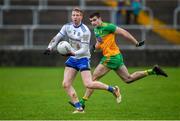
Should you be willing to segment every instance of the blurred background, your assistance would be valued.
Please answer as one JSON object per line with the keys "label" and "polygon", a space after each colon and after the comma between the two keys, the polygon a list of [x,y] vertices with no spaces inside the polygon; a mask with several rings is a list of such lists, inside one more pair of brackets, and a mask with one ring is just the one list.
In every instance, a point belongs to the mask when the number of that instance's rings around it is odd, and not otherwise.
{"label": "blurred background", "polygon": [[[164,66],[171,66],[175,67],[180,66],[180,0],[0,0],[0,66],[60,66],[64,65],[64,60],[67,58],[60,56],[55,50],[51,55],[47,56],[43,55],[43,51],[47,48],[49,42],[58,32],[62,25],[71,21],[71,9],[77,6],[84,10],[85,14],[83,23],[87,24],[92,32],[92,27],[88,19],[89,15],[93,12],[100,12],[104,21],[113,23],[129,31],[139,41],[145,40],[145,46],[141,48],[137,48],[131,43],[119,36],[117,36],[117,42],[123,53],[126,65],[131,66],[150,66],[157,64]],[[101,54],[95,52],[92,56],[92,66],[96,66],[99,61]],[[92,33],[91,44],[95,43],[95,39]]]}

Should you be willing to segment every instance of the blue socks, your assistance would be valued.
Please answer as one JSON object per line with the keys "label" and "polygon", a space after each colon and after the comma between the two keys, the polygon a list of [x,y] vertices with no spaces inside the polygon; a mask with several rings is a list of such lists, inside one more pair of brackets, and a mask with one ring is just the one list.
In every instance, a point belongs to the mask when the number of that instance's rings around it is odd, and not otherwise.
{"label": "blue socks", "polygon": [[114,90],[112,86],[109,86],[108,89],[108,91],[113,93]]}
{"label": "blue socks", "polygon": [[80,102],[78,102],[74,104],[76,108],[81,108],[81,106]]}

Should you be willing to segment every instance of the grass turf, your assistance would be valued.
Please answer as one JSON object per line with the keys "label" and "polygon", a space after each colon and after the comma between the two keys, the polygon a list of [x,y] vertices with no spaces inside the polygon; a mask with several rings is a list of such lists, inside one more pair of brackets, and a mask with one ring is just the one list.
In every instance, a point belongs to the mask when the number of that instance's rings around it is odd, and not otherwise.
{"label": "grass turf", "polygon": [[[157,76],[150,76],[138,81],[131,84],[126,84],[119,79],[114,72],[111,72],[100,80],[104,82],[111,85],[117,85],[121,88],[122,94],[122,104],[116,104],[115,99],[111,94],[104,91],[99,91],[98,89],[86,103],[86,114],[72,114],[73,108],[68,104],[69,98],[65,92],[61,85],[63,77],[63,68],[47,68],[41,67],[18,68],[0,68],[0,119],[16,119],[20,120],[27,119],[33,120],[38,119],[54,120],[52,119],[65,120],[100,120],[107,119],[105,120],[134,119],[139,119],[162,120],[167,119],[171,120],[176,119],[180,120],[180,68],[165,68],[170,77],[166,78]],[[79,97],[82,97],[85,90],[79,73],[76,79],[75,78],[74,86],[76,89]],[[130,68],[129,71],[132,72],[137,70],[148,69],[146,68]]]}

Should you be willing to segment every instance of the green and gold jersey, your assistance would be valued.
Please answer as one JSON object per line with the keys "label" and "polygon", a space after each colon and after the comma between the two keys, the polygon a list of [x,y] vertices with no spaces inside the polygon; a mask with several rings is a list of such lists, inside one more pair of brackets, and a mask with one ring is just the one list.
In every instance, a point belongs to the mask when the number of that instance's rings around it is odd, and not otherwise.
{"label": "green and gold jersey", "polygon": [[98,48],[102,50],[103,51],[103,55],[108,57],[111,56],[119,54],[120,52],[119,48],[116,43],[115,38],[115,33],[114,33],[116,29],[116,26],[114,24],[108,23],[103,22],[102,25],[103,26],[96,27],[94,30],[95,35],[97,40],[100,44],[99,43]]}

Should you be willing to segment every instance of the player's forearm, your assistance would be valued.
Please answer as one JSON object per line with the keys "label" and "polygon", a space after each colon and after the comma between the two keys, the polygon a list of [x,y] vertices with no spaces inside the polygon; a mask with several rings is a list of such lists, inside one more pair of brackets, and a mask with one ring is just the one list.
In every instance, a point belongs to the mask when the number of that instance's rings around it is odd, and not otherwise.
{"label": "player's forearm", "polygon": [[62,36],[59,32],[50,42],[48,46],[48,47],[51,51],[59,42],[62,37]]}
{"label": "player's forearm", "polygon": [[116,29],[116,33],[117,33],[121,35],[126,39],[127,39],[133,43],[135,45],[139,44],[138,43],[138,41],[127,31],[123,29],[119,28]]}
{"label": "player's forearm", "polygon": [[76,55],[80,55],[87,52],[89,48],[89,45],[87,44],[83,44],[85,45],[82,45],[81,49],[78,50],[73,53]]}
{"label": "player's forearm", "polygon": [[134,45],[137,45],[138,43],[138,41],[129,33],[128,32],[125,36],[125,38],[126,38],[131,41]]}

